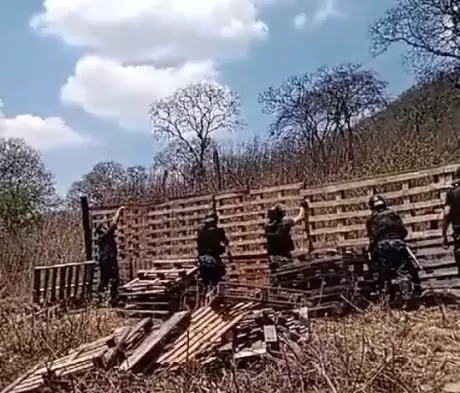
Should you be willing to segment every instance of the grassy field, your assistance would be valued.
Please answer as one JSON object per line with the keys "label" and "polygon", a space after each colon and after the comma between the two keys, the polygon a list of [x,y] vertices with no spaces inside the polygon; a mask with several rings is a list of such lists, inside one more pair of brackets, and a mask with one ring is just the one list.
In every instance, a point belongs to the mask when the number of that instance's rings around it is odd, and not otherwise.
{"label": "grassy field", "polygon": [[[213,367],[203,368],[196,364],[175,372],[162,370],[152,376],[144,377],[105,371],[90,372],[74,381],[74,392],[201,392],[230,392],[235,393],[270,392],[367,392],[440,392],[446,385],[460,379],[460,332],[457,325],[460,315],[458,310],[441,308],[410,313],[390,311],[375,308],[363,314],[345,318],[341,320],[320,320],[312,322],[312,333],[308,342],[300,348],[295,345],[283,346],[280,358],[267,357],[245,367]],[[1,314],[0,337],[0,389],[38,361],[50,361],[66,354],[69,350],[82,343],[90,341],[107,334],[122,321],[109,311],[90,309],[78,314],[50,317],[18,318],[18,312]]]}

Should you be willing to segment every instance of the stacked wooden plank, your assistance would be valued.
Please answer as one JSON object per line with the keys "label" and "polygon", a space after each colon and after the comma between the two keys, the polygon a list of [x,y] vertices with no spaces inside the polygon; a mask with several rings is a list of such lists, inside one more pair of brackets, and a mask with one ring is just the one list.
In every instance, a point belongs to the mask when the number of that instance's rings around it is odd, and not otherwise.
{"label": "stacked wooden plank", "polygon": [[195,274],[198,268],[180,269],[173,268],[158,270],[160,269],[142,270],[139,271],[136,278],[120,288],[120,296],[121,302],[124,307],[120,310],[126,314],[135,315],[150,315],[161,318],[166,318],[179,309],[184,298],[185,291],[195,280]]}
{"label": "stacked wooden plank", "polygon": [[295,308],[308,307],[310,315],[337,314],[342,314],[348,307],[349,299],[347,303],[346,297],[348,293],[349,286],[343,285],[302,290],[282,286],[274,287],[248,284],[230,283],[219,283],[218,296],[222,298],[228,303],[240,301],[250,301],[263,306],[272,307],[278,310],[285,308],[291,309]]}

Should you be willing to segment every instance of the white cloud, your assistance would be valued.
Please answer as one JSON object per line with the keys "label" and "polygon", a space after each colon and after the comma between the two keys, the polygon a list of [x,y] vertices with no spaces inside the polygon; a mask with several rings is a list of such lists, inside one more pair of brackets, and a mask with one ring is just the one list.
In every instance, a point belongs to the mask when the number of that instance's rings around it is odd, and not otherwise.
{"label": "white cloud", "polygon": [[297,15],[296,15],[293,20],[295,28],[299,30],[303,29],[305,26],[307,22],[307,16],[305,13],[301,13]]}
{"label": "white cloud", "polygon": [[319,0],[318,3],[319,5],[313,17],[313,23],[318,26],[323,24],[327,21],[331,19],[340,18],[342,14],[339,9],[337,2],[337,0]]}
{"label": "white cloud", "polygon": [[238,56],[246,53],[251,42],[260,40],[267,36],[268,28],[258,15],[262,7],[276,3],[281,0],[147,0],[44,0],[44,11],[31,18],[30,25],[44,35],[58,37],[69,45],[86,48],[97,54],[110,57],[125,62],[129,61],[133,62],[151,61],[172,64],[172,62],[198,60],[217,57]]}
{"label": "white cloud", "polygon": [[80,135],[67,125],[64,122],[60,117],[53,117],[43,118],[28,114],[24,114],[11,118],[0,116],[0,137],[9,137],[22,138],[31,146],[42,151],[64,148],[80,146],[88,142],[89,139]]}
{"label": "white cloud", "polygon": [[61,101],[68,105],[79,106],[89,113],[114,120],[124,127],[144,129],[149,127],[148,107],[153,101],[172,94],[175,90],[197,81],[208,79],[215,79],[218,75],[211,61],[187,63],[175,68],[156,68],[150,65],[126,66],[111,59],[94,56],[85,56],[77,63],[74,76],[69,77],[66,83],[61,90]]}

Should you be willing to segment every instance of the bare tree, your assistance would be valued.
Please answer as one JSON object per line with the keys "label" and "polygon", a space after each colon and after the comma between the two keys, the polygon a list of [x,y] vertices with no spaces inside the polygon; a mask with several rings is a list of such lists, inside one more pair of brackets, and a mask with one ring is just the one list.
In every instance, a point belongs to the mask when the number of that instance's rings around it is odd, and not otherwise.
{"label": "bare tree", "polygon": [[21,139],[11,138],[0,138],[0,226],[5,229],[11,230],[33,221],[43,213],[45,209],[52,207],[58,202],[54,187],[52,174],[44,165],[40,153],[29,146]]}
{"label": "bare tree", "polygon": [[362,69],[359,64],[344,64],[333,68],[320,67],[315,73],[309,73],[296,77],[291,77],[278,88],[271,87],[259,96],[259,100],[263,105],[263,112],[275,116],[275,120],[271,125],[271,132],[274,136],[300,140],[318,164],[324,165],[338,143],[342,144],[346,142],[347,157],[353,162],[354,151],[353,147],[355,122],[372,115],[386,106],[386,98],[385,93],[386,83],[382,81],[371,71]]}
{"label": "bare tree", "polygon": [[74,205],[79,203],[80,196],[84,195],[88,197],[91,203],[98,204],[114,203],[120,196],[127,183],[126,169],[122,164],[112,161],[100,162],[95,165],[90,172],[86,174],[79,180],[73,183],[68,191],[67,198],[70,203]]}
{"label": "bare tree", "polygon": [[445,69],[456,69],[460,59],[460,0],[397,0],[397,4],[386,12],[384,16],[375,22],[371,29],[371,51],[374,55],[378,55],[386,51],[395,44],[403,44],[407,50],[404,55],[405,62],[414,68],[417,73],[423,72],[427,69],[435,69],[441,67]]}
{"label": "bare tree", "polygon": [[[217,132],[234,131],[243,126],[240,116],[241,112],[239,96],[225,87],[213,82],[199,82],[178,90],[171,96],[153,103],[151,107],[150,114],[153,126],[153,135],[160,140],[165,140],[170,143],[167,152],[176,151],[176,157],[187,159],[186,165],[190,165],[194,179],[203,179],[206,174],[206,162],[211,158],[213,139]],[[177,159],[174,164],[177,168]]]}

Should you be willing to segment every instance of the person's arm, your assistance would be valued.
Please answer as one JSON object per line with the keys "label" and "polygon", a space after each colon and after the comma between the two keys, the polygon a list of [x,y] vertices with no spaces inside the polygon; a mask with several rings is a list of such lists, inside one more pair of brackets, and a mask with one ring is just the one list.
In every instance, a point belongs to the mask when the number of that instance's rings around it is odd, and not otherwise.
{"label": "person's arm", "polygon": [[448,191],[446,194],[446,198],[445,205],[443,211],[442,233],[443,243],[446,244],[448,243],[447,235],[447,231],[449,226],[451,222],[451,193]]}
{"label": "person's arm", "polygon": [[121,214],[125,208],[125,206],[121,206],[114,215],[110,224],[109,231],[114,231],[116,228],[120,218]]}
{"label": "person's arm", "polygon": [[373,253],[374,244],[372,228],[372,217],[369,217],[366,222],[366,228],[367,234],[369,241],[369,252]]}
{"label": "person's arm", "polygon": [[229,244],[229,241],[226,235],[226,233],[224,229],[223,228],[219,228],[221,241],[225,246],[227,248]]}
{"label": "person's arm", "polygon": [[293,225],[297,224],[298,223],[302,220],[304,219],[305,215],[305,208],[303,203],[302,206],[300,208],[298,215],[292,218]]}

